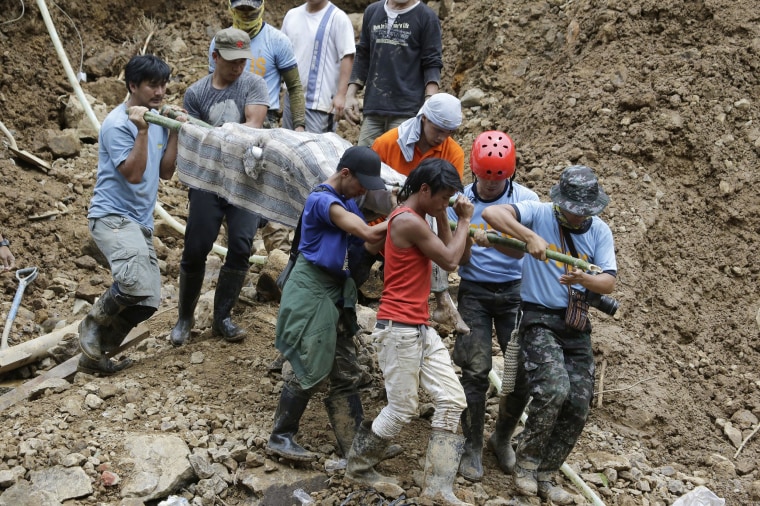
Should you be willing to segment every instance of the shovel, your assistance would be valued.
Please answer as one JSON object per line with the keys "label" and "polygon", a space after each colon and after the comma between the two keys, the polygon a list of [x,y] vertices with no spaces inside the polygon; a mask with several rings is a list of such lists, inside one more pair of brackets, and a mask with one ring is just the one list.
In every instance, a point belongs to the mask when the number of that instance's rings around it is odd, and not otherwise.
{"label": "shovel", "polygon": [[0,120],[0,130],[5,134],[8,139],[10,144],[9,147],[10,151],[17,157],[26,162],[36,166],[44,172],[47,173],[51,170],[50,164],[44,160],[24,150],[19,149],[14,138],[10,132]]}
{"label": "shovel", "polygon": [[9,312],[6,321],[0,344],[0,350],[5,350],[8,346],[8,338],[11,328],[13,322],[20,306],[24,291],[27,285],[36,279],[38,272],[37,267],[31,267],[27,268],[16,270],[16,277],[19,282],[19,286],[15,295]]}

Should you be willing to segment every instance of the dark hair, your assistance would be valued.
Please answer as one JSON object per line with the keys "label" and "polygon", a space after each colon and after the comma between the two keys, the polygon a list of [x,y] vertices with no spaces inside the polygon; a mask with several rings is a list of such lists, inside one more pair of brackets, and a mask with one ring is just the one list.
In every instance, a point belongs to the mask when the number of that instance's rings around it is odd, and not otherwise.
{"label": "dark hair", "polygon": [[420,163],[417,168],[413,169],[407,178],[403,187],[399,192],[398,199],[403,201],[420,190],[422,184],[426,184],[430,187],[432,195],[444,189],[448,190],[463,191],[463,185],[456,169],[449,161],[438,158],[428,158]]}
{"label": "dark hair", "polygon": [[135,83],[138,87],[143,81],[160,82],[168,82],[171,72],[169,65],[155,55],[137,55],[130,59],[125,68],[125,81],[128,92],[131,92],[130,87],[130,83]]}

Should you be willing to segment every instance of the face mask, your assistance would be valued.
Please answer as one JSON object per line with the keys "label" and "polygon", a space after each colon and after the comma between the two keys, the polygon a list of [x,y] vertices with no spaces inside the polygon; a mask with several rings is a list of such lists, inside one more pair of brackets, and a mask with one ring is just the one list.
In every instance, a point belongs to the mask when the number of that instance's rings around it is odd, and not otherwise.
{"label": "face mask", "polygon": [[259,32],[263,25],[264,4],[262,3],[260,8],[251,10],[242,10],[229,8],[233,21],[233,25],[234,27],[247,32],[251,38],[255,37]]}
{"label": "face mask", "polygon": [[590,227],[592,223],[592,217],[588,217],[582,221],[579,225],[571,225],[567,220],[565,216],[558,205],[554,203],[553,208],[555,216],[559,223],[562,227],[568,230],[576,231],[581,233],[585,233]]}

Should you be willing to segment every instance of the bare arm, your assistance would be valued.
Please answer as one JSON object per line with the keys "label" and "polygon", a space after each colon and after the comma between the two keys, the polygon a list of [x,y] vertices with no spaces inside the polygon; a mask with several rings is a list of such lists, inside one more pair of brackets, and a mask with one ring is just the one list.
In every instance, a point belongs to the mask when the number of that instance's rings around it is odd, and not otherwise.
{"label": "bare arm", "polygon": [[138,130],[133,147],[126,159],[117,168],[124,178],[131,184],[137,184],[141,182],[147,166],[148,140],[148,124],[144,119],[144,114],[149,111],[146,107],[136,106],[132,106],[127,109],[130,121],[134,123]]}
{"label": "bare arm", "polygon": [[346,104],[346,96],[348,87],[348,83],[350,76],[354,59],[354,54],[348,54],[341,59],[339,69],[339,76],[338,87],[332,103],[333,107],[333,112],[336,120],[340,120],[342,118]]}
{"label": "bare arm", "polygon": [[444,243],[430,228],[425,221],[415,214],[409,213],[398,214],[394,219],[394,225],[391,231],[391,238],[396,246],[403,248],[415,246],[426,256],[446,271],[452,271],[456,269],[464,252],[469,233],[469,228],[473,207],[469,200],[460,195],[454,207],[458,217],[457,227],[448,243]]}
{"label": "bare arm", "polygon": [[540,260],[546,260],[546,251],[548,244],[545,240],[530,229],[519,223],[516,218],[516,213],[514,209],[510,204],[500,205],[490,206],[482,212],[482,216],[485,221],[495,229],[501,232],[506,233],[526,243],[526,250],[532,256]]}
{"label": "bare arm", "polygon": [[348,233],[362,239],[366,242],[370,244],[381,242],[384,240],[387,228],[387,222],[385,221],[374,226],[370,226],[359,216],[347,210],[337,203],[330,206],[330,219],[336,226]]}
{"label": "bare arm", "polygon": [[593,275],[574,268],[561,276],[560,277],[560,283],[564,285],[572,285],[579,284],[588,290],[601,294],[609,294],[614,290],[616,282],[616,278],[610,274],[604,273]]}
{"label": "bare arm", "polygon": [[244,125],[253,128],[262,128],[269,108],[265,105],[255,104],[250,105],[246,105],[244,111],[246,120]]}
{"label": "bare arm", "polygon": [[361,121],[361,114],[359,110],[359,102],[356,94],[361,87],[355,83],[350,83],[347,88],[344,113],[347,120],[350,124],[355,125],[359,124]]}

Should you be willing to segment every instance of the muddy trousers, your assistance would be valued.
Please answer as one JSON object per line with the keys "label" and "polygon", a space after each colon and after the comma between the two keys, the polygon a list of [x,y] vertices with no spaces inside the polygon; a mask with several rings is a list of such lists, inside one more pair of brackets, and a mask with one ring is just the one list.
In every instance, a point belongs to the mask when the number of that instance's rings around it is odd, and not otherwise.
{"label": "muddy trousers", "polygon": [[461,380],[468,402],[484,403],[489,385],[488,375],[492,367],[492,335],[494,328],[501,351],[505,351],[512,332],[515,328],[518,313],[520,309],[520,280],[503,283],[478,283],[462,279],[460,283],[457,300],[459,312],[472,331],[468,334],[458,334],[452,354],[453,362],[462,369]]}
{"label": "muddy trousers", "polygon": [[547,475],[559,470],[561,466],[576,444],[588,417],[594,386],[594,363],[589,332],[579,332],[565,327],[563,316],[525,311],[521,325],[521,358],[523,362],[525,378],[518,378],[517,384],[527,384],[528,394],[534,398],[529,407],[527,423],[517,450],[517,466],[525,470]]}
{"label": "muddy trousers", "polygon": [[374,345],[378,355],[378,363],[383,372],[388,403],[381,411],[372,424],[372,432],[384,439],[391,439],[398,435],[405,424],[418,415],[420,385],[428,392],[436,407],[431,424],[434,429],[440,429],[453,433],[457,432],[461,414],[466,407],[465,395],[455,371],[448,351],[435,330],[423,325],[419,326],[407,325],[385,320],[378,320],[372,336]]}

